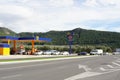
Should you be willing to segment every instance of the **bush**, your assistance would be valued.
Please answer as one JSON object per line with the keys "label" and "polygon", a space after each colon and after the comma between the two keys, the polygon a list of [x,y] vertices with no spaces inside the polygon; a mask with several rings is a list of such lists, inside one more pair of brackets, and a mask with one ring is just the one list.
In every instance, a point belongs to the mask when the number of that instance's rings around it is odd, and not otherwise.
{"label": "bush", "polygon": [[[105,53],[106,52],[112,52],[112,51],[111,47],[107,46],[99,46],[101,45],[95,46],[84,45],[82,46],[76,45],[74,46],[73,44],[72,49],[72,53],[78,53],[84,51],[90,53],[91,50],[94,49],[103,49]],[[37,49],[40,50],[45,50],[43,51],[48,50],[52,50],[65,51],[69,51],[69,47],[67,46],[56,46],[48,45],[50,46],[45,45],[47,46],[37,46]],[[29,46],[25,47],[26,50],[30,50],[31,48],[31,46]]]}

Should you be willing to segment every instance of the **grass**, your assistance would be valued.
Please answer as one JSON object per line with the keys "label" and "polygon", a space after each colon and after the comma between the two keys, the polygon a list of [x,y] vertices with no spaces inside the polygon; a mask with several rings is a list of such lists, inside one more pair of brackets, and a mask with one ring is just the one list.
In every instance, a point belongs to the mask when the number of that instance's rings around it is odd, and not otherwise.
{"label": "grass", "polygon": [[0,59],[0,62],[10,62],[19,61],[23,61],[36,60],[47,60],[50,59],[48,60],[54,59],[63,58],[67,58],[71,57],[69,58],[76,57],[78,56],[58,56],[56,57],[42,57],[30,58],[25,58],[13,59]]}

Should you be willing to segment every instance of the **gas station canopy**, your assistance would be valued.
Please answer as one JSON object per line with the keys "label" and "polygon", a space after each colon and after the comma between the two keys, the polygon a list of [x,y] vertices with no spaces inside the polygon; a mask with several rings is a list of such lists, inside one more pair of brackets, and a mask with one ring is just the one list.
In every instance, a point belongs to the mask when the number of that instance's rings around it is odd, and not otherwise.
{"label": "gas station canopy", "polygon": [[12,40],[18,40],[18,38],[17,37],[7,36],[0,36],[0,39],[4,39],[9,40],[7,39]]}
{"label": "gas station canopy", "polygon": [[39,39],[39,36],[33,37],[21,37],[17,38],[19,37],[7,36],[0,36],[0,39],[2,39],[6,40],[4,39],[9,40],[35,40],[42,41],[51,42],[51,38],[42,38],[40,37]]}
{"label": "gas station canopy", "polygon": [[[31,37],[21,37],[17,38],[19,37],[7,36],[0,36],[0,39],[4,41],[7,41],[9,46],[10,44],[10,42],[13,41],[13,48],[16,53],[16,46],[17,42],[31,42],[32,44],[32,53],[34,53],[34,42],[51,42],[51,38],[39,38],[39,36]],[[3,52],[0,53],[3,54]]]}

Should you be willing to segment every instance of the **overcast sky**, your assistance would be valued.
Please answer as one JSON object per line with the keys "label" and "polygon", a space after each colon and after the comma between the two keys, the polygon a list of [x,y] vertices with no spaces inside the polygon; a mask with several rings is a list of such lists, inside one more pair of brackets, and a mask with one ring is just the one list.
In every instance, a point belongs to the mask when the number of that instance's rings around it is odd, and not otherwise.
{"label": "overcast sky", "polygon": [[98,30],[109,31],[120,32],[120,0],[0,0],[0,26],[4,26],[16,32],[44,32],[52,30],[62,31],[65,30],[69,30],[77,28],[91,29]]}

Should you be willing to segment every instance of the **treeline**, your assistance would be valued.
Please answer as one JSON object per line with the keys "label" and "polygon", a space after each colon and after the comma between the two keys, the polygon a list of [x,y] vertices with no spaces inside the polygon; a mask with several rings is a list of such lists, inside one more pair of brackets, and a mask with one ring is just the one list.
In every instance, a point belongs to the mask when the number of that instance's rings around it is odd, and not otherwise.
{"label": "treeline", "polygon": [[[79,28],[73,29],[75,30],[63,31],[50,31],[45,33],[37,32],[31,33],[33,32],[24,32],[18,33],[18,34],[9,29],[4,27],[0,27],[0,36],[4,36],[8,35],[10,36],[25,37],[32,37],[37,36],[41,37],[50,38],[52,39],[52,42],[48,43],[40,42],[41,43],[37,43],[35,44],[44,45],[48,44],[51,45],[68,45],[67,34],[68,32],[72,32],[74,33],[73,36],[73,45],[78,45],[83,46],[88,45],[95,46],[100,45],[104,46],[108,46],[112,48],[120,48],[120,33],[114,32],[98,31],[92,30],[88,30]],[[31,43],[27,43],[25,44],[31,45]]]}
{"label": "treeline", "polygon": [[[52,31],[44,33],[20,33],[19,36],[37,36],[35,35],[42,37],[51,38],[52,40],[52,42],[50,43],[44,43],[44,44],[59,45],[66,45],[68,44],[67,35],[68,32],[72,32],[74,33],[73,38],[73,45],[90,45],[94,46],[97,45],[110,46],[112,48],[119,48],[120,46],[120,33],[114,32],[97,31],[93,30],[87,30],[79,28],[76,29],[68,31]],[[37,43],[40,44],[42,43]]]}

